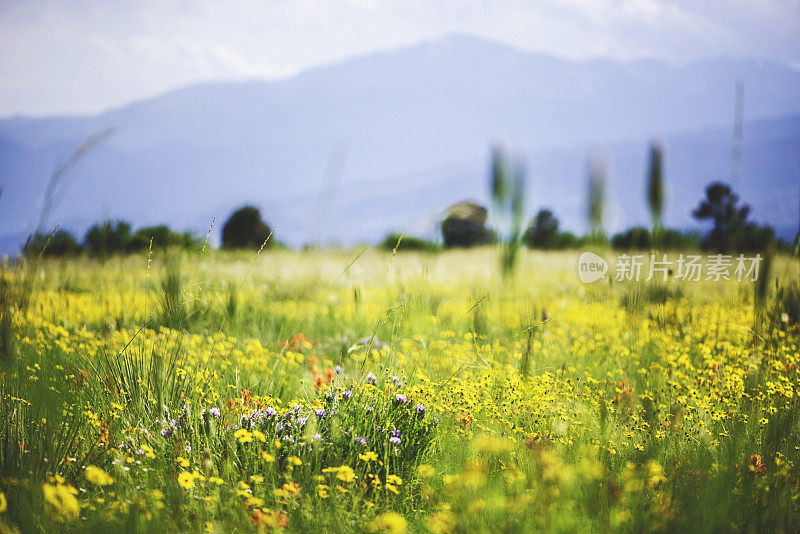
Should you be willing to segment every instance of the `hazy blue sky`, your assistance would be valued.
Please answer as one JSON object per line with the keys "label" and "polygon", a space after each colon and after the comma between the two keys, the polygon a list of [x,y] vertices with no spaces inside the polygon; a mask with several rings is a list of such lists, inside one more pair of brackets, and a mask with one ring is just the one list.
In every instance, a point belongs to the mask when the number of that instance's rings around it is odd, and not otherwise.
{"label": "hazy blue sky", "polygon": [[380,49],[392,48],[457,32],[486,37],[527,50],[569,58],[604,57],[621,60],[652,57],[681,62],[717,55],[764,58],[800,65],[800,2],[796,0],[553,0],[522,1],[478,0],[191,0],[0,0],[0,115],[95,112],[202,80],[224,80],[283,77],[308,67]]}

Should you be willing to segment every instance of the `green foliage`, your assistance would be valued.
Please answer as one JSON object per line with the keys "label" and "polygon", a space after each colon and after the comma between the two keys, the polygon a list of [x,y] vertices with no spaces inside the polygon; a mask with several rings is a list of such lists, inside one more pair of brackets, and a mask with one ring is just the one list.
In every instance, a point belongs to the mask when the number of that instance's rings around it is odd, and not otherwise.
{"label": "green foliage", "polygon": [[587,240],[585,238],[577,236],[570,232],[560,232],[556,237],[553,244],[553,248],[558,250],[575,248],[584,246]]}
{"label": "green foliage", "polygon": [[643,227],[634,227],[623,232],[616,234],[612,237],[611,243],[613,248],[621,250],[651,250],[656,247],[668,250],[678,250],[693,249],[699,247],[699,240],[695,234],[672,229],[661,229],[659,232],[659,239],[660,243],[657,244],[650,231]]}
{"label": "green foliage", "polygon": [[470,202],[464,202],[451,207],[441,225],[441,229],[445,248],[463,248],[486,244],[493,242],[493,235],[485,226],[488,213],[485,207]]}
{"label": "green foliage", "polygon": [[631,249],[638,250],[650,250],[652,243],[650,232],[645,227],[634,227],[624,232],[616,234],[612,237],[611,243],[613,248],[623,250],[627,250]]}
{"label": "green foliage", "polygon": [[563,232],[559,231],[559,222],[555,215],[548,209],[543,209],[538,212],[536,216],[531,222],[522,237],[522,242],[530,248],[548,250],[561,250],[578,248],[583,246],[587,243],[588,238],[579,237],[570,232]]}
{"label": "green foliage", "polygon": [[739,198],[729,185],[720,182],[716,182],[709,185],[706,189],[706,196],[693,212],[693,216],[700,221],[710,220],[713,224],[712,230],[702,242],[702,247],[706,250],[712,250],[722,253],[734,251],[739,252],[752,252],[765,250],[775,243],[774,230],[768,226],[761,226],[748,220],[751,208],[747,205],[738,205]]}
{"label": "green foliage", "polygon": [[523,235],[523,240],[529,248],[551,249],[556,248],[556,244],[559,237],[559,222],[551,210],[547,209],[542,209],[537,214]]}
{"label": "green foliage", "polygon": [[38,232],[31,236],[23,247],[22,252],[25,256],[39,255],[52,257],[59,256],[69,256],[78,254],[80,251],[80,247],[73,235],[68,231],[60,229],[51,234],[46,234]]}
{"label": "green foliage", "polygon": [[644,283],[634,284],[627,288],[620,298],[620,305],[630,312],[640,312],[644,310],[646,306],[654,304],[662,304],[682,298],[683,292],[679,286],[675,286],[660,282],[653,281],[649,283]]}
{"label": "green foliage", "polygon": [[606,244],[607,240],[603,224],[605,205],[605,187],[607,170],[605,162],[601,159],[595,157],[590,159],[589,164],[588,197],[589,242],[594,245],[602,245]]}
{"label": "green foliage", "polygon": [[132,236],[127,250],[135,252],[149,249],[152,238],[152,249],[183,248],[189,249],[196,248],[199,244],[199,240],[189,232],[182,233],[174,232],[165,225],[160,225],[141,228]]}
{"label": "green foliage", "polygon": [[[270,228],[262,219],[259,209],[252,206],[244,206],[233,213],[223,226],[222,235],[222,246],[225,248],[240,248],[259,249],[266,241],[270,233]],[[267,242],[267,247],[271,244]]]}
{"label": "green foliage", "polygon": [[85,238],[85,247],[89,254],[103,258],[112,255],[126,252],[131,240],[131,228],[130,224],[124,221],[107,221],[102,223],[93,225],[87,232]]}
{"label": "green foliage", "polygon": [[663,187],[663,148],[658,142],[652,142],[650,149],[650,163],[647,186],[647,200],[651,215],[653,233],[657,234],[662,225],[662,218],[664,198]]}
{"label": "green foliage", "polygon": [[[205,293],[192,294],[194,277],[182,276],[179,263],[153,266],[161,285],[144,281],[143,257],[120,258],[103,264],[88,258],[42,265],[30,308],[16,333],[20,357],[0,370],[0,490],[9,502],[0,522],[27,532],[310,532],[379,532],[382,528],[413,532],[796,532],[800,526],[797,492],[800,475],[797,328],[800,300],[795,259],[776,256],[773,270],[790,280],[766,296],[782,323],[755,336],[746,325],[753,312],[752,286],[735,282],[581,285],[575,278],[572,252],[529,255],[510,284],[485,273],[497,268],[495,250],[446,251],[434,256],[413,254],[395,258],[398,269],[385,279],[386,252],[366,250],[352,271],[352,252],[314,250],[307,253],[275,251],[265,263],[282,267],[256,269],[243,281],[242,252],[219,252],[198,266]],[[75,491],[76,513],[68,522],[44,496],[44,483]],[[205,295],[213,303],[210,321],[194,321],[192,303]],[[86,466],[97,466],[114,479],[104,487],[91,481]],[[120,307],[134,317],[108,326]],[[0,312],[7,291],[0,271]]]}
{"label": "green foliage", "polygon": [[0,363],[4,363],[11,360],[13,356],[14,346],[13,315],[15,311],[15,303],[16,299],[13,294],[14,288],[8,278],[4,268],[0,268]]}
{"label": "green foliage", "polygon": [[522,243],[522,224],[524,208],[526,174],[524,166],[520,160],[512,163],[504,147],[496,144],[492,149],[490,180],[498,234],[503,244],[503,248],[501,256],[501,265],[503,276],[507,277],[514,271],[518,257],[518,253]]}
{"label": "green foliage", "polygon": [[160,302],[159,324],[174,330],[181,330],[189,328],[201,311],[200,300],[190,298],[184,287],[184,281],[181,269],[180,257],[176,255],[168,255],[165,261],[165,272],[161,282],[162,298]]}
{"label": "green foliage", "polygon": [[411,251],[434,252],[441,250],[441,246],[431,241],[412,236],[403,235],[395,233],[391,233],[381,242],[380,247],[385,250],[395,250],[395,248],[399,251]]}
{"label": "green foliage", "polygon": [[777,320],[785,326],[800,325],[800,282],[793,280],[788,283],[780,285],[776,292],[776,296],[775,315]]}
{"label": "green foliage", "polygon": [[[50,388],[51,378],[59,374],[59,370],[53,366],[62,360],[59,354],[49,354],[57,360],[49,362],[28,359],[15,361],[0,374],[0,395],[6,402],[0,402],[0,420],[5,421],[0,430],[0,475],[3,479],[25,476],[40,482],[46,474],[67,464],[67,457],[82,449],[77,440],[82,428],[83,414],[70,407],[83,398],[83,390],[66,387],[56,392]],[[32,368],[36,370],[37,381],[31,383],[25,383],[14,378],[27,373]]]}

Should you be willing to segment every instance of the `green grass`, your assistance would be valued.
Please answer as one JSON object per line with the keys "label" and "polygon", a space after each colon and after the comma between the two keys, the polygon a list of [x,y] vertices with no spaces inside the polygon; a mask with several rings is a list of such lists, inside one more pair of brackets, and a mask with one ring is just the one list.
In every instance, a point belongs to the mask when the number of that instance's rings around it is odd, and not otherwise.
{"label": "green grass", "polygon": [[[796,323],[798,259],[778,256],[764,286],[735,282],[600,282],[586,286],[577,280],[577,251],[520,252],[514,273],[502,276],[499,248],[444,252],[276,250],[260,254],[210,251],[112,257],[102,263],[83,257],[3,267],[2,340],[15,348],[0,372],[0,488],[8,504],[0,516],[1,528],[31,532],[120,530],[138,532],[281,530],[343,532],[388,530],[478,532],[796,531],[800,526],[799,330]],[[87,466],[98,466],[114,480],[105,486],[87,477]],[[18,305],[27,280],[34,280],[26,309]]]}

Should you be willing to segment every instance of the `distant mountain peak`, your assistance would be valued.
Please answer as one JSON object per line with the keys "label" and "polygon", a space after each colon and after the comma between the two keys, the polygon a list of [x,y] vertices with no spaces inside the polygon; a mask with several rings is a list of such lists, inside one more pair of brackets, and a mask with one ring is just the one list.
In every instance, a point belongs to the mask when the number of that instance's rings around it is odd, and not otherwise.
{"label": "distant mountain peak", "polygon": [[[675,192],[675,206],[696,205],[697,190],[710,181],[729,175],[735,82],[743,79],[746,89],[742,184],[756,176],[762,188],[742,194],[764,221],[788,227],[796,224],[797,191],[785,191],[787,180],[797,181],[798,134],[784,125],[797,123],[797,116],[754,130],[748,129],[753,119],[798,114],[799,71],[780,65],[722,58],[681,67],[661,61],[616,62],[605,60],[575,62],[527,52],[479,37],[455,34],[406,47],[367,55],[315,68],[283,80],[197,84],[93,116],[0,120],[0,231],[21,236],[34,216],[49,174],[90,136],[111,125],[117,128],[115,136],[83,159],[70,176],[60,204],[51,217],[80,232],[108,207],[112,217],[127,219],[136,225],[166,222],[177,229],[206,227],[212,216],[223,217],[239,204],[256,203],[289,243],[302,243],[315,205],[329,206],[328,236],[312,236],[347,242],[382,238],[381,232],[425,219],[464,197],[486,198],[486,161],[489,143],[498,134],[508,140],[513,150],[529,158],[533,183],[530,189],[537,199],[556,208],[565,225],[580,231],[583,210],[579,193],[584,182],[586,149],[591,145],[619,146],[611,177],[619,199],[629,201],[630,223],[638,220],[647,141],[654,136],[670,139],[679,133],[704,131],[692,138],[682,137],[675,154],[668,143],[666,158],[671,180],[685,184]],[[329,169],[332,156],[346,152],[337,190],[330,185]],[[692,223],[687,210],[677,210],[666,223],[685,226]]]}

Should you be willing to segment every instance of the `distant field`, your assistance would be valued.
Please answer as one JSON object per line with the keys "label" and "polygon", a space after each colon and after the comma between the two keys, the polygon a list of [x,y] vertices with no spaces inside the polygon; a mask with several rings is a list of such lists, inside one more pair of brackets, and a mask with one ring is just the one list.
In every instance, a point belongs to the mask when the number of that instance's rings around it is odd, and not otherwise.
{"label": "distant field", "polygon": [[613,265],[606,280],[584,285],[578,278],[578,252],[523,252],[515,273],[503,278],[496,248],[424,254],[384,252],[372,249],[294,251],[169,253],[112,258],[104,262],[83,258],[2,267],[2,340],[8,348],[0,373],[0,532],[108,531],[489,532],[799,531],[800,523],[800,329],[797,324],[799,259],[777,256],[765,281],[687,281],[615,282],[612,252],[600,252]]}

